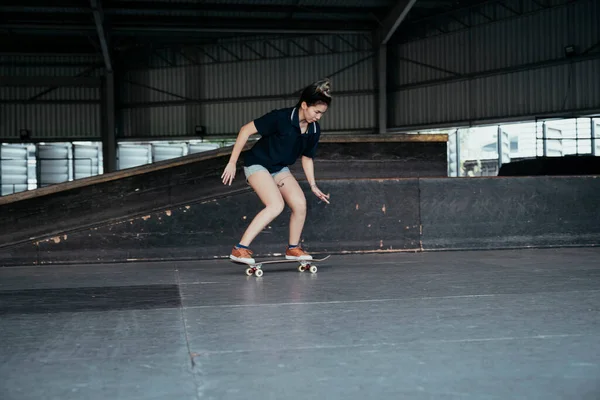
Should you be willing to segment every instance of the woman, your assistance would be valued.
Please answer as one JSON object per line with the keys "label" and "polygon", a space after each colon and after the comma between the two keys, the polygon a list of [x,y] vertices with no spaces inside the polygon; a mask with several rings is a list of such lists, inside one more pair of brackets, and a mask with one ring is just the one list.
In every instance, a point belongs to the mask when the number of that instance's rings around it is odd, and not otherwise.
{"label": "woman", "polygon": [[328,80],[321,80],[304,89],[298,102],[295,107],[274,110],[243,126],[239,133],[229,161],[222,175],[223,184],[230,185],[235,176],[237,160],[249,137],[257,132],[261,137],[256,143],[244,156],[244,171],[247,181],[257,194],[266,207],[256,215],[239,242],[233,249],[230,258],[235,261],[251,264],[255,262],[249,247],[254,238],[273,220],[282,212],[286,203],[292,209],[289,228],[289,241],[286,251],[286,259],[295,260],[312,260],[311,256],[302,249],[300,240],[306,216],[306,201],[303,191],[288,168],[301,156],[302,166],[313,193],[320,199],[328,203],[329,195],[325,195],[317,186],[315,181],[313,160],[320,136],[320,127],[318,122],[331,103],[330,84]]}

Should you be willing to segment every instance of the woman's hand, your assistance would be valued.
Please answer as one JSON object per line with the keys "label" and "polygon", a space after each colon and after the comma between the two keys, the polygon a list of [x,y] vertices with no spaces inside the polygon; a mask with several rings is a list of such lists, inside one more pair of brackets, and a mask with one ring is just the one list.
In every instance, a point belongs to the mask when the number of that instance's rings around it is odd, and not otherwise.
{"label": "woman's hand", "polygon": [[330,196],[329,194],[326,195],[322,192],[320,190],[317,186],[316,184],[312,185],[311,184],[311,189],[314,194],[321,200],[327,203],[327,204],[331,204],[330,203],[328,200]]}
{"label": "woman's hand", "polygon": [[223,184],[231,186],[231,184],[235,176],[236,172],[236,166],[233,162],[229,162],[225,168],[223,173],[221,177],[223,181]]}
{"label": "woman's hand", "polygon": [[247,142],[249,137],[257,132],[256,126],[252,120],[241,128],[235,143],[233,147],[229,162],[225,168],[223,173],[221,177],[225,185],[231,185],[236,173],[236,165],[239,157]]}

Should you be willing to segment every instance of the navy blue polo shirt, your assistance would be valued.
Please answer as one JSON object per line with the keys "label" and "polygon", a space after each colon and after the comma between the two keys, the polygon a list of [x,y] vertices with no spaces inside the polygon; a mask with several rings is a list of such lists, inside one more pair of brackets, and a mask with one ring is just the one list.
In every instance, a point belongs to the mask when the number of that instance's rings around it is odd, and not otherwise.
{"label": "navy blue polo shirt", "polygon": [[300,156],[314,157],[315,155],[320,135],[320,128],[318,122],[314,122],[309,125],[305,134],[301,134],[299,122],[298,109],[294,107],[274,110],[253,121],[261,137],[250,150],[245,153],[244,160],[244,165],[249,166],[257,164],[261,165],[272,173],[277,172],[286,166],[293,165]]}

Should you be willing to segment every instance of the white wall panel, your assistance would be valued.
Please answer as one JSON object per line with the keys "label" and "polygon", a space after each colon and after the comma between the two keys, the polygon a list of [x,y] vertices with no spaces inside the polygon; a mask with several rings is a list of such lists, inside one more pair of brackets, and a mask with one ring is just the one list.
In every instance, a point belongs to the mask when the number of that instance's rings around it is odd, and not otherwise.
{"label": "white wall panel", "polygon": [[66,182],[73,179],[73,163],[72,165],[73,154],[72,143],[53,143],[51,144],[39,144],[37,154],[37,160],[39,171],[40,180],[39,185],[41,187],[59,183]]}
{"label": "white wall panel", "polygon": [[103,165],[102,143],[74,143],[73,148],[73,179],[79,179],[102,174],[103,172]]}
{"label": "white wall panel", "polygon": [[157,162],[172,159],[181,157],[187,154],[187,144],[179,144],[178,145],[172,144],[166,144],[162,145],[158,144],[152,144],[152,150],[153,162]]}
{"label": "white wall panel", "polygon": [[117,147],[117,166],[119,170],[130,168],[152,163],[152,153],[151,144],[135,144],[119,143]]}
{"label": "white wall panel", "polygon": [[0,196],[2,196],[27,190],[29,182],[32,177],[35,181],[35,170],[31,171],[28,165],[28,153],[32,151],[26,145],[20,144],[13,145],[3,144],[0,147]]}

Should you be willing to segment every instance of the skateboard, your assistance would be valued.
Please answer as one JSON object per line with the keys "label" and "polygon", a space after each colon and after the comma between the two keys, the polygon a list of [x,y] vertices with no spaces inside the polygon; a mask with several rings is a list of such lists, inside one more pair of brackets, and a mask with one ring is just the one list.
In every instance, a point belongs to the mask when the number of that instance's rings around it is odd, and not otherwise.
{"label": "skateboard", "polygon": [[[317,272],[317,266],[311,264],[315,262],[320,262],[327,259],[332,256],[330,255],[323,258],[308,260],[291,260],[283,259],[273,260],[269,261],[257,262],[253,264],[244,264],[249,266],[246,270],[246,275],[259,277],[263,276],[262,266],[266,264],[287,263],[293,262],[301,264],[298,267],[298,271],[303,272],[307,270],[313,274]],[[233,262],[240,263],[235,261]]]}

